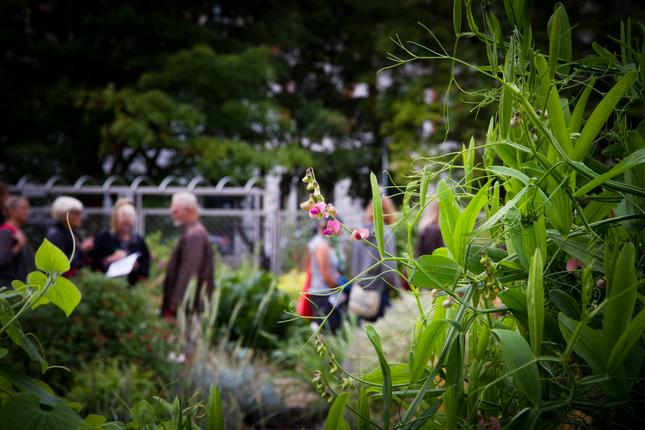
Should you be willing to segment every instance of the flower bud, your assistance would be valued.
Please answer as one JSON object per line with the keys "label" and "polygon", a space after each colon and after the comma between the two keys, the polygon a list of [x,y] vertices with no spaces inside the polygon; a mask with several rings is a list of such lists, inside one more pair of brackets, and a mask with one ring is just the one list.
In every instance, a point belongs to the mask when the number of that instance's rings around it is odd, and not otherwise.
{"label": "flower bud", "polygon": [[307,211],[311,210],[313,208],[315,203],[313,199],[308,199],[308,200],[301,203],[300,204],[300,208]]}
{"label": "flower bud", "polygon": [[451,296],[449,296],[443,301],[442,306],[447,309],[453,306],[455,302],[455,299]]}

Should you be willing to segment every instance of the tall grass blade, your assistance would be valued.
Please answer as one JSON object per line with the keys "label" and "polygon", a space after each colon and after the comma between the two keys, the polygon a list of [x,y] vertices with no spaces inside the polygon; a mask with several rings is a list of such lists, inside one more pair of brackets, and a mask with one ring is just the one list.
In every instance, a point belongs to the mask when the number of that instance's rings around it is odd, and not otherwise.
{"label": "tall grass blade", "polygon": [[544,297],[543,274],[544,267],[543,263],[542,254],[539,248],[536,248],[533,256],[531,259],[527,293],[529,328],[530,341],[532,350],[535,356],[540,356],[541,345],[543,336],[544,320]]}
{"label": "tall grass blade", "polygon": [[373,209],[373,218],[374,232],[378,251],[381,258],[385,258],[384,230],[383,211],[382,206],[380,189],[376,175],[372,172],[370,175]]}
{"label": "tall grass blade", "polygon": [[379,335],[372,326],[366,326],[365,331],[377,354],[383,377],[383,385],[382,389],[383,399],[383,429],[388,430],[390,425],[392,394],[392,382],[390,366],[385,357],[382,349]]}

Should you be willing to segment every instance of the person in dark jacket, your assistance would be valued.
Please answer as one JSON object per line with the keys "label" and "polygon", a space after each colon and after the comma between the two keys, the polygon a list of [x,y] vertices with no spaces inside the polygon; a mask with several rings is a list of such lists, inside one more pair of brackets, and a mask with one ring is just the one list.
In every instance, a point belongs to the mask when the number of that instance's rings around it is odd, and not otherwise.
{"label": "person in dark jacket", "polygon": [[176,245],[168,262],[166,277],[164,281],[164,292],[161,312],[164,317],[172,321],[176,316],[177,310],[181,305],[188,286],[191,280],[195,279],[197,287],[193,303],[189,304],[189,311],[200,311],[202,307],[201,297],[204,292],[210,297],[214,286],[214,259],[213,250],[206,229],[199,220],[199,209],[195,195],[188,192],[181,192],[173,195],[171,203],[171,214],[174,224],[183,228],[182,233]]}
{"label": "person in dark jacket", "polygon": [[140,254],[133,269],[128,275],[128,283],[133,286],[137,281],[148,278],[150,262],[150,253],[144,239],[132,230],[136,219],[136,210],[129,200],[118,200],[113,208],[112,219],[110,229],[100,232],[94,240],[94,247],[91,254],[95,269],[105,272],[113,262],[135,253]]}
{"label": "person in dark jacket", "polygon": [[4,203],[4,212],[6,215],[6,221],[0,225],[0,287],[10,287],[13,280],[19,280],[25,282],[28,273],[34,270],[34,257],[22,228],[28,219],[29,213],[29,204],[27,198],[14,196],[6,199]]}
{"label": "person in dark jacket", "polygon": [[[89,265],[91,261],[88,254],[92,249],[94,245],[94,241],[92,237],[82,240],[80,235],[79,230],[82,225],[82,218],[83,204],[75,198],[66,196],[60,196],[52,203],[52,216],[55,222],[47,231],[46,237],[50,242],[63,251],[66,256],[71,259],[70,263],[71,267],[70,271],[64,275],[69,277],[74,275],[78,269]],[[71,234],[68,225],[68,220],[72,230]]]}
{"label": "person in dark jacket", "polygon": [[435,249],[445,247],[439,224],[439,206],[437,201],[433,201],[427,209],[419,225],[419,233],[415,249],[415,256],[418,257],[422,255],[431,255]]}

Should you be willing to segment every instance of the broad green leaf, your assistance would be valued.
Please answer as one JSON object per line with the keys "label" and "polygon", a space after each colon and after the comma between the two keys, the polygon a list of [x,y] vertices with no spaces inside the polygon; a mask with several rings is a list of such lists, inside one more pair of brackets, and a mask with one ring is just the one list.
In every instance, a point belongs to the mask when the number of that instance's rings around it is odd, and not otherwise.
{"label": "broad green leaf", "polygon": [[608,171],[598,176],[579,189],[574,194],[575,197],[579,197],[584,195],[595,188],[602,185],[603,183],[612,178],[621,174],[627,170],[639,165],[645,163],[645,148],[637,151],[627,156]]}
{"label": "broad green leaf", "polygon": [[606,352],[612,351],[616,343],[620,337],[625,331],[633,313],[636,299],[638,292],[636,288],[637,282],[637,278],[636,269],[634,265],[635,257],[635,249],[633,243],[626,243],[623,247],[614,265],[611,281],[607,286],[607,295],[605,300],[605,304],[603,320],[603,336],[606,343]]}
{"label": "broad green leaf", "polygon": [[221,400],[221,394],[219,388],[212,383],[210,386],[210,391],[208,403],[207,422],[206,430],[225,430],[225,426],[224,417]]}
{"label": "broad green leaf", "polygon": [[350,428],[347,422],[344,417],[345,406],[351,393],[344,392],[339,395],[334,401],[331,406],[325,423],[324,430],[349,430]]}
{"label": "broad green leaf", "polygon": [[641,339],[645,331],[645,307],[638,314],[635,318],[631,320],[627,327],[616,342],[610,354],[607,364],[607,372],[613,375],[625,360],[632,349]]}
{"label": "broad green leaf", "polygon": [[539,356],[540,354],[544,325],[544,298],[543,275],[544,266],[540,249],[536,248],[533,256],[531,259],[527,291],[528,316],[529,328],[529,335],[532,349],[535,356]]}
{"label": "broad green leaf", "polygon": [[412,281],[415,286],[423,288],[436,289],[434,288],[444,289],[454,283],[461,269],[459,265],[451,258],[432,254],[434,255],[424,255],[418,258],[415,262],[415,270],[412,277]]}
{"label": "broad green leaf", "polygon": [[84,425],[88,428],[94,430],[103,429],[106,421],[106,418],[103,416],[94,414],[89,414],[85,419],[84,421]]}
{"label": "broad green leaf", "polygon": [[380,190],[377,179],[373,172],[370,175],[373,209],[373,220],[375,237],[378,251],[381,258],[385,258],[384,229],[383,213]]}
{"label": "broad green leaf", "polygon": [[[392,385],[406,385],[410,380],[410,369],[408,364],[402,363],[389,363],[389,369]],[[380,366],[364,375],[362,379],[370,383],[383,385],[384,380],[383,371]]]}
{"label": "broad green leaf", "polygon": [[576,161],[580,161],[590,152],[592,144],[596,139],[600,131],[613,111],[615,107],[627,91],[632,87],[638,76],[638,72],[632,70],[624,75],[605,96],[595,108],[583,129],[581,134],[576,143],[571,158]]}
{"label": "broad green leaf", "polygon": [[390,367],[384,355],[381,345],[380,338],[373,326],[369,325],[364,329],[377,354],[383,377],[383,430],[389,430],[390,420],[392,396],[392,383]]}
{"label": "broad green leaf", "polygon": [[410,376],[409,382],[412,385],[419,381],[425,370],[438,341],[443,339],[447,324],[445,321],[434,321],[427,326],[421,328],[415,340],[414,347],[415,354],[413,363],[411,363]]}
{"label": "broad green leaf", "polygon": [[[603,373],[605,360],[604,355],[603,335],[601,330],[593,329],[586,325],[582,325],[579,335],[575,341],[573,347],[573,351],[587,362],[595,374]],[[564,339],[568,342],[573,342],[572,336],[576,329],[581,322],[570,318],[560,312],[558,319],[559,325]]]}
{"label": "broad green leaf", "polygon": [[597,78],[594,76],[587,84],[575,106],[574,111],[571,117],[569,125],[569,133],[578,133],[582,124],[583,116],[585,112],[586,105],[588,101],[590,95],[594,87]]}
{"label": "broad green leaf", "polygon": [[0,360],[5,357],[8,352],[8,349],[4,348],[1,348],[0,346]]}
{"label": "broad green leaf", "polygon": [[[55,281],[54,285],[51,285],[45,292],[43,298],[51,302],[62,310],[68,317],[80,302],[81,298],[81,294],[77,287],[70,281],[62,276],[58,276]],[[44,303],[42,299],[35,303],[32,307],[36,307]]]}
{"label": "broad green leaf", "polygon": [[511,373],[514,385],[536,406],[539,404],[541,398],[542,390],[536,361],[530,347],[524,338],[518,333],[512,330],[500,329],[493,329],[492,332],[496,335],[499,340],[507,372]]}
{"label": "broad green leaf", "polygon": [[611,214],[611,209],[616,207],[616,203],[611,201],[611,199],[616,198],[618,194],[608,191],[603,191],[602,193],[596,196],[598,200],[592,200],[582,209],[585,217],[589,223],[592,223],[606,219]]}
{"label": "broad green leaf", "polygon": [[477,193],[471,200],[457,220],[454,231],[453,244],[453,254],[455,261],[459,262],[460,264],[464,262],[464,257],[466,254],[466,249],[470,240],[477,217],[486,204],[488,195],[488,189],[490,182],[487,182]]}
{"label": "broad green leaf", "polygon": [[437,195],[439,200],[440,216],[440,227],[446,248],[454,255],[455,253],[455,246],[453,240],[455,233],[457,220],[459,219],[461,212],[452,189],[444,179],[441,179],[437,186]]}
{"label": "broad green leaf", "polygon": [[78,414],[71,408],[61,403],[45,409],[41,407],[37,396],[29,393],[22,393],[10,398],[4,405],[0,412],[0,416],[2,416],[2,428],[5,430],[64,430],[77,429],[81,427],[83,422]]}
{"label": "broad green leaf", "polygon": [[70,265],[69,261],[63,252],[48,240],[44,239],[42,243],[36,252],[35,257],[35,264],[38,269],[50,273],[65,273],[70,269]]}

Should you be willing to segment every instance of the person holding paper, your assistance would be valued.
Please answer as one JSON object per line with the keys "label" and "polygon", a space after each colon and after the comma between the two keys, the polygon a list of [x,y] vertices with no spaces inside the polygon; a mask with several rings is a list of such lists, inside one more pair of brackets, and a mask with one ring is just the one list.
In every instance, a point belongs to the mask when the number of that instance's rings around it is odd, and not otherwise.
{"label": "person holding paper", "polygon": [[149,274],[150,258],[149,250],[144,239],[133,231],[133,227],[136,217],[136,211],[133,205],[127,200],[120,199],[114,206],[110,229],[97,234],[94,243],[93,255],[95,268],[106,273],[112,264],[123,259],[129,255],[138,254],[136,261],[127,275],[128,281],[131,286],[140,280],[147,278]]}
{"label": "person holding paper", "polygon": [[168,262],[166,277],[164,283],[164,293],[161,311],[164,318],[172,321],[176,316],[177,310],[181,305],[188,286],[191,280],[195,279],[197,288],[194,301],[188,311],[200,311],[202,306],[201,297],[204,292],[210,297],[214,286],[214,260],[213,249],[206,229],[199,219],[199,207],[195,195],[188,192],[180,192],[172,195],[171,206],[171,215],[175,226],[181,226],[183,230]]}

